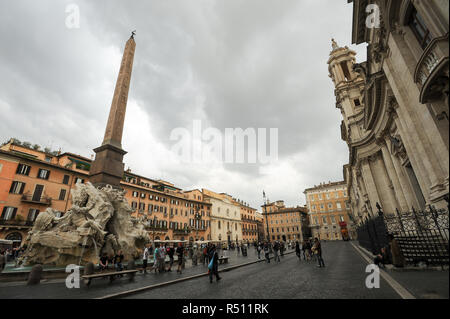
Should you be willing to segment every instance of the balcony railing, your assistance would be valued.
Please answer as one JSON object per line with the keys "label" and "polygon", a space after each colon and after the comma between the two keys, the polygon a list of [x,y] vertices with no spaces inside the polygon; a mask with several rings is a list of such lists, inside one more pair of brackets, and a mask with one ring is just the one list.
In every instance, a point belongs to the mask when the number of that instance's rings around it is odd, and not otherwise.
{"label": "balcony railing", "polygon": [[433,39],[425,50],[416,67],[415,74],[415,82],[419,84],[421,90],[420,99],[420,103],[426,103],[434,97],[442,94],[442,92],[434,92],[435,88],[439,87],[435,82],[440,80],[441,73],[448,69],[449,55],[449,35],[447,35]]}
{"label": "balcony railing", "polygon": [[51,198],[46,196],[42,196],[39,198],[35,198],[33,197],[35,196],[31,195],[23,194],[20,201],[25,202],[37,204],[46,205],[50,206],[52,201],[52,199]]}
{"label": "balcony railing", "polygon": [[33,221],[27,221],[29,220],[23,221],[24,220],[19,221],[14,219],[12,220],[1,220],[0,218],[0,225],[5,226],[22,226],[31,227],[35,224],[34,223]]}
{"label": "balcony railing", "polygon": [[190,232],[190,230],[188,229],[174,229],[173,232],[175,234],[189,234]]}

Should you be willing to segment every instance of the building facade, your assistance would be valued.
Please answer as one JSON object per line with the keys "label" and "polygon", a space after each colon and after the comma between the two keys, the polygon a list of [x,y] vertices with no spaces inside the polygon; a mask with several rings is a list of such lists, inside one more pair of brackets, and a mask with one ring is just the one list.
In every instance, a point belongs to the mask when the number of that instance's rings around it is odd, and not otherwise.
{"label": "building facade", "polygon": [[[353,0],[353,29],[352,40],[354,44],[368,43],[366,62],[356,64],[355,52],[346,47],[341,47],[333,40],[333,49],[328,60],[329,72],[335,86],[336,106],[342,112],[343,120],[341,127],[342,138],[350,148],[349,164],[343,168],[348,188],[351,207],[359,223],[377,213],[377,202],[381,205],[384,212],[409,211],[413,208],[421,210],[430,205],[440,208],[446,207],[449,190],[449,108],[448,100],[449,88],[449,32],[448,1],[433,0],[421,1]],[[377,4],[380,10],[380,27],[368,27],[366,9],[368,4]]]}
{"label": "building facade", "polygon": [[267,203],[262,206],[264,221],[264,227],[269,228],[265,232],[265,237],[270,239],[271,241],[275,240],[287,242],[292,241],[302,240],[310,238],[309,220],[307,215],[308,211],[306,207],[287,207],[284,205],[284,201],[278,201],[271,203]]}
{"label": "building facade", "polygon": [[266,240],[267,239],[265,233],[265,231],[264,218],[262,213],[257,211],[256,213],[255,211],[255,217],[257,225],[258,237],[258,242],[262,242]]}
{"label": "building facade", "polygon": [[325,240],[341,240],[346,239],[346,232],[354,240],[356,236],[354,228],[353,217],[351,213],[346,183],[342,181],[343,182],[323,183],[315,187],[306,189],[304,192],[309,212],[310,225],[313,237]]}
{"label": "building facade", "polygon": [[211,213],[210,217],[211,221],[210,223],[211,227],[211,241],[226,243],[230,244],[232,242],[241,243],[243,238],[242,231],[242,223],[240,206],[236,204],[231,196],[223,193],[216,193],[206,189],[202,189],[203,198],[207,202],[211,204]]}
{"label": "building facade", "polygon": [[256,215],[256,209],[252,208],[246,203],[238,199],[234,199],[234,203],[240,207],[241,218],[242,224],[242,240],[247,243],[253,243],[258,241],[258,229]]}
{"label": "building facade", "polygon": [[[71,206],[71,191],[78,181],[82,183],[89,181],[89,171],[92,161],[87,158],[69,153],[59,154],[46,150],[42,151],[37,147],[12,140],[0,146],[0,239],[6,239],[15,240],[18,245],[24,240],[31,229],[38,214],[50,207],[64,214]],[[150,221],[147,228],[150,239],[159,240],[207,240],[211,238],[210,229],[210,220],[211,204],[203,200],[202,192],[198,190],[184,192],[169,182],[155,180],[137,175],[128,170],[124,174],[120,186],[127,191],[125,196],[132,209],[132,215],[137,218],[145,217]]]}

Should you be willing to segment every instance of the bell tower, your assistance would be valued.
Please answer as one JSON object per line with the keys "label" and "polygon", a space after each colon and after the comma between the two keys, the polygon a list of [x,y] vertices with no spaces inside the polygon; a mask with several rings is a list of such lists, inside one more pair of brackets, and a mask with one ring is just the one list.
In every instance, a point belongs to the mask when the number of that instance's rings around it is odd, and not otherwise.
{"label": "bell tower", "polygon": [[364,134],[361,122],[364,112],[364,88],[365,84],[364,73],[364,65],[356,64],[356,52],[346,47],[340,47],[334,39],[332,39],[332,49],[328,63],[329,75],[335,85],[336,107],[342,111],[343,121],[341,125],[341,134],[343,140],[350,144],[353,139],[358,139]]}

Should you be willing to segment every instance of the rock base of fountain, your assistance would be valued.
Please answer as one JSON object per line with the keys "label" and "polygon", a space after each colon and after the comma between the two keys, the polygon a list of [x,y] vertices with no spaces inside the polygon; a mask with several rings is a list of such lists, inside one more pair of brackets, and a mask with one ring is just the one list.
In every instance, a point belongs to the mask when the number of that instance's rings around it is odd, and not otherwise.
{"label": "rock base of fountain", "polygon": [[71,264],[84,265],[90,262],[97,264],[101,254],[105,253],[110,256],[121,250],[128,261],[138,257],[149,239],[148,235],[144,228],[146,219],[136,219],[131,217],[132,210],[124,197],[125,191],[114,189],[109,185],[102,188],[96,188],[90,183],[84,184],[78,183],[72,193],[72,206],[63,217],[58,218],[55,210],[50,208],[39,214],[32,229],[24,243],[26,250],[20,261],[25,266],[37,264],[60,266],[65,266]]}

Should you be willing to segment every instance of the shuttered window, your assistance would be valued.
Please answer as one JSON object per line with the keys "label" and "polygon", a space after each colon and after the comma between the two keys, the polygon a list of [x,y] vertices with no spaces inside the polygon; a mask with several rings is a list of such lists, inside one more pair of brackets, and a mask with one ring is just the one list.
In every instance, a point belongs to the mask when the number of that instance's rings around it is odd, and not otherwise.
{"label": "shuttered window", "polygon": [[14,181],[11,186],[10,191],[11,194],[23,194],[23,192],[25,187],[25,183],[17,181]]}

